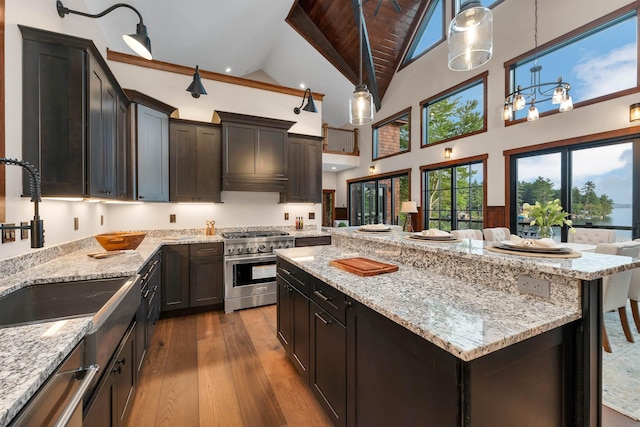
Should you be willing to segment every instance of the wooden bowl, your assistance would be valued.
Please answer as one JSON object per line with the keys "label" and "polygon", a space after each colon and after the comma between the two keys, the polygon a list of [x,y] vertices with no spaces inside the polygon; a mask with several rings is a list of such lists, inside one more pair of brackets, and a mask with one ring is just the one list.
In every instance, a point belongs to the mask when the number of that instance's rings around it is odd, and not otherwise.
{"label": "wooden bowl", "polygon": [[138,247],[147,234],[146,232],[116,232],[112,233],[108,233],[96,235],[95,237],[99,244],[107,251],[134,249]]}

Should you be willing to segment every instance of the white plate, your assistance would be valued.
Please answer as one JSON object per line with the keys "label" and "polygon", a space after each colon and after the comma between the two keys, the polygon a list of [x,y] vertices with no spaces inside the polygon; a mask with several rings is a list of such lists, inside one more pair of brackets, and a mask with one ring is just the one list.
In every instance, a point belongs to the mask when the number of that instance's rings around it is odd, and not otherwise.
{"label": "white plate", "polygon": [[572,249],[565,247],[561,246],[547,247],[536,247],[517,245],[511,242],[497,242],[492,245],[500,249],[518,251],[522,252],[539,253],[569,253],[573,252]]}

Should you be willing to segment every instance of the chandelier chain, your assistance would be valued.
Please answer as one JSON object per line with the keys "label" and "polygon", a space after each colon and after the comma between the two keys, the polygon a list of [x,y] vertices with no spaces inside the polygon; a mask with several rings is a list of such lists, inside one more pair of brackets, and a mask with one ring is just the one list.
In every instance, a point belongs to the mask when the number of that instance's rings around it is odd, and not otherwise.
{"label": "chandelier chain", "polygon": [[536,64],[537,66],[538,54],[538,1],[536,0],[534,2],[535,6],[534,13],[534,64]]}

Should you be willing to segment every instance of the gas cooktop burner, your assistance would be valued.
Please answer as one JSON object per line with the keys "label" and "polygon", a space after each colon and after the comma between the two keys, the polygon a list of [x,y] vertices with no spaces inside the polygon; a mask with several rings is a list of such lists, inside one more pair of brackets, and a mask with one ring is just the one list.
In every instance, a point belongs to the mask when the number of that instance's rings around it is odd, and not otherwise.
{"label": "gas cooktop burner", "polygon": [[287,236],[290,234],[283,231],[241,231],[239,232],[227,232],[223,233],[223,237],[227,239],[255,238],[258,237],[268,237]]}

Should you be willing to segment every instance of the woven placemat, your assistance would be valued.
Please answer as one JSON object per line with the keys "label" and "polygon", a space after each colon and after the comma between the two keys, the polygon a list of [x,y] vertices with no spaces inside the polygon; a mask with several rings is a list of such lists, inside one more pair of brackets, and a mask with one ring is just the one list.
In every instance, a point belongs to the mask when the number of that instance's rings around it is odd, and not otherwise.
{"label": "woven placemat", "polygon": [[574,258],[578,258],[582,256],[579,252],[574,251],[570,253],[563,253],[557,254],[534,252],[529,253],[527,252],[506,250],[491,246],[486,246],[485,249],[494,252],[505,254],[520,256],[528,257],[547,258],[562,258],[567,259]]}

